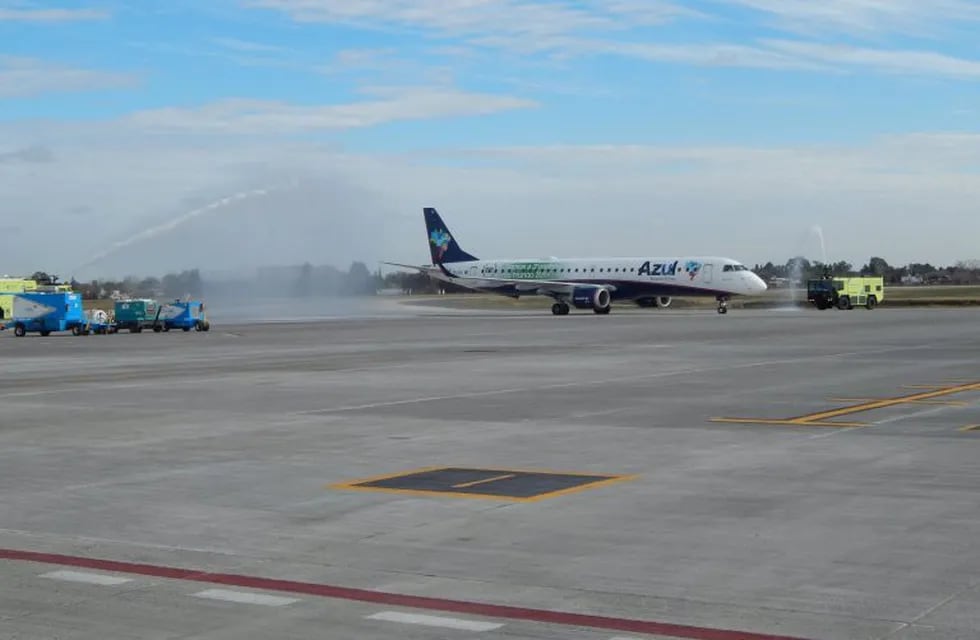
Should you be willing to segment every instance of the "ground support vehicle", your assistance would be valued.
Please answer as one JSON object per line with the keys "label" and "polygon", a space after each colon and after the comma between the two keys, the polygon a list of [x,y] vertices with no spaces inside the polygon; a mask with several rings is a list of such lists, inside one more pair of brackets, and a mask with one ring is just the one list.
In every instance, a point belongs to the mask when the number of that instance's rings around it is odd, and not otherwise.
{"label": "ground support vehicle", "polygon": [[132,333],[139,333],[146,328],[154,328],[158,323],[161,306],[155,299],[127,299],[114,301],[114,310],[115,324],[118,329],[127,329]]}
{"label": "ground support vehicle", "polygon": [[101,335],[117,333],[118,328],[108,313],[102,310],[93,310],[85,312],[86,320],[86,324],[83,330],[83,335],[94,334]]}
{"label": "ground support vehicle", "polygon": [[823,310],[833,307],[842,310],[852,309],[856,306],[863,306],[870,310],[876,308],[884,299],[885,295],[883,277],[828,277],[818,278],[807,281],[807,300],[818,309]]}
{"label": "ground support vehicle", "polygon": [[186,332],[192,329],[199,331],[209,331],[210,325],[205,313],[205,305],[202,301],[180,300],[175,301],[161,305],[158,320],[154,327],[154,331],[168,331],[172,329],[180,329]]}
{"label": "ground support vehicle", "polygon": [[70,331],[75,335],[84,335],[88,322],[83,309],[81,294],[72,292],[23,292],[13,295],[12,316],[5,326],[13,329],[15,336],[20,337],[32,332],[45,336],[53,332]]}

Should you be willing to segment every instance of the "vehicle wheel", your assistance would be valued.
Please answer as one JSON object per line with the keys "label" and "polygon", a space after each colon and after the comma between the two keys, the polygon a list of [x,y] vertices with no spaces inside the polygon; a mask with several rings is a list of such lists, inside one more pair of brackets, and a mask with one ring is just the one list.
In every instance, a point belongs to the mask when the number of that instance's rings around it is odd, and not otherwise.
{"label": "vehicle wheel", "polygon": [[562,314],[562,307],[560,304],[556,303],[552,305],[552,313],[557,316]]}
{"label": "vehicle wheel", "polygon": [[16,324],[14,331],[14,335],[17,337],[24,337],[26,334],[26,330],[23,324]]}
{"label": "vehicle wheel", "polygon": [[157,333],[161,332],[164,329],[159,325],[154,325],[153,327],[153,331]]}
{"label": "vehicle wheel", "polygon": [[207,332],[210,328],[210,323],[207,321],[205,321],[203,325],[203,331]]}
{"label": "vehicle wheel", "polygon": [[190,327],[182,327],[182,329],[184,332],[188,332],[190,331]]}
{"label": "vehicle wheel", "polygon": [[42,330],[39,332],[42,337],[46,337],[50,335],[51,332],[48,330]]}
{"label": "vehicle wheel", "polygon": [[877,297],[873,295],[868,297],[866,304],[866,308],[869,310],[873,310],[877,305]]}
{"label": "vehicle wheel", "polygon": [[838,302],[838,310],[846,310],[851,308],[850,300],[848,296],[842,296]]}
{"label": "vehicle wheel", "polygon": [[728,310],[727,306],[719,306],[717,312],[722,315],[727,314]]}

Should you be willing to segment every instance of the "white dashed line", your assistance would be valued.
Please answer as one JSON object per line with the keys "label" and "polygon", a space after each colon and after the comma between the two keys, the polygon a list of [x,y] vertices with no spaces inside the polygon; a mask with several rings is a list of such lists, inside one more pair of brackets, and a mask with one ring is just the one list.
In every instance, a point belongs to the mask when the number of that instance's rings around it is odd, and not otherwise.
{"label": "white dashed line", "polygon": [[219,589],[210,589],[193,594],[193,596],[201,598],[231,602],[243,604],[251,604],[269,606],[284,606],[298,602],[300,600],[290,598],[247,592]]}
{"label": "white dashed line", "polygon": [[40,577],[45,578],[81,583],[105,586],[115,586],[131,582],[131,579],[112,576],[101,574],[63,570],[59,570],[39,575]]}
{"label": "white dashed line", "polygon": [[409,624],[448,628],[460,630],[477,632],[494,630],[503,627],[503,624],[444,617],[440,617],[391,611],[384,611],[367,617],[367,619]]}

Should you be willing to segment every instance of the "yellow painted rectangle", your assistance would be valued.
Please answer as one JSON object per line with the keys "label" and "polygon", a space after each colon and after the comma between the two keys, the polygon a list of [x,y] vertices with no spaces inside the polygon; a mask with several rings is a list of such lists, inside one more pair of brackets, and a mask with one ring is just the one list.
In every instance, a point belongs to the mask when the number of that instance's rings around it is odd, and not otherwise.
{"label": "yellow painted rectangle", "polygon": [[[434,497],[457,497],[514,502],[532,502],[609,485],[633,479],[637,475],[609,475],[605,474],[521,469],[488,469],[469,467],[426,467],[419,469],[391,474],[387,474],[351,481],[332,484],[326,488],[345,490],[385,492],[404,495]],[[496,492],[466,492],[457,490],[518,478],[522,475],[532,475],[537,476],[561,476],[565,478],[576,477],[589,478],[580,484],[543,492],[538,494],[522,496]],[[446,484],[446,489],[434,488],[411,488],[411,476],[451,470],[473,472],[485,472],[493,474],[489,477],[455,484]],[[401,487],[379,486],[370,483],[400,479],[406,479],[406,486]]]}

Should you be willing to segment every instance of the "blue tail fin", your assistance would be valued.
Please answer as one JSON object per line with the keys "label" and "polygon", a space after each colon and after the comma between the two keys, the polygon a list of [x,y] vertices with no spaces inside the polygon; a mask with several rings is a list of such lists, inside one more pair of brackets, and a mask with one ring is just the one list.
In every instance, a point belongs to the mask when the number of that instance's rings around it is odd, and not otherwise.
{"label": "blue tail fin", "polygon": [[456,242],[448,228],[442,220],[435,208],[425,207],[424,214],[432,263],[436,264],[475,261],[479,259],[462,250]]}

